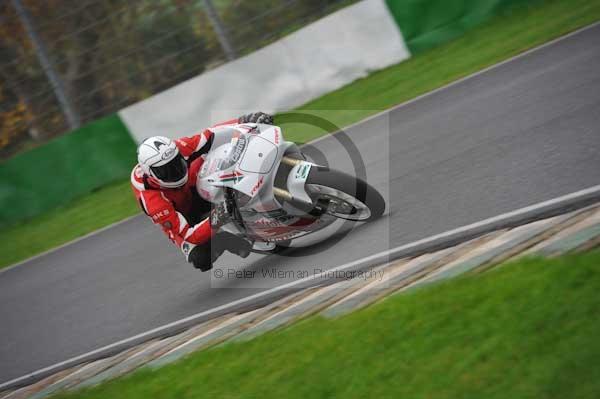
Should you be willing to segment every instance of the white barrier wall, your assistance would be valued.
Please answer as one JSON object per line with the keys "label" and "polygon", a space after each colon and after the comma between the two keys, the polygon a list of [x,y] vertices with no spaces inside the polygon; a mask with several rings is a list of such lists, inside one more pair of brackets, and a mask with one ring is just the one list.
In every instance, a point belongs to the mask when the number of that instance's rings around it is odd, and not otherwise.
{"label": "white barrier wall", "polygon": [[397,63],[411,56],[400,33],[383,0],[364,0],[325,17],[278,41],[255,52],[200,75],[120,111],[120,116],[137,142],[148,136],[157,135],[177,137],[194,133],[221,120],[238,116],[239,111],[258,110],[269,112],[290,109],[345,85],[374,71]]}

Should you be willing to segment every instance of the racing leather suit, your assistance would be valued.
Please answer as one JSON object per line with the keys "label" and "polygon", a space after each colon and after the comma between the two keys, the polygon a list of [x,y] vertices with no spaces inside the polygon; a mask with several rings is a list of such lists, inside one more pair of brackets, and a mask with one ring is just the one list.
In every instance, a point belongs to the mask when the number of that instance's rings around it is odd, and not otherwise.
{"label": "racing leather suit", "polygon": [[196,178],[204,161],[204,156],[210,149],[216,137],[220,137],[220,131],[228,131],[227,126],[239,123],[239,118],[218,124],[205,130],[199,134],[174,140],[181,154],[188,164],[188,181],[182,186],[174,189],[164,188],[153,182],[151,178],[143,173],[139,165],[134,166],[131,175],[131,185],[136,198],[144,213],[149,216],[154,223],[160,226],[169,239],[186,253],[186,244],[209,246],[211,238],[215,235],[209,219],[210,204],[202,199],[196,192]]}

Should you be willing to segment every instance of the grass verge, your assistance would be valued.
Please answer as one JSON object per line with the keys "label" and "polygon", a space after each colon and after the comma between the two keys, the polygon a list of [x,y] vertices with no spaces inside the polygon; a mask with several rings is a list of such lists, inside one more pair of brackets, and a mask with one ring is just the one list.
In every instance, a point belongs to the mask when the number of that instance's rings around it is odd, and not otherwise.
{"label": "grass verge", "polygon": [[[454,41],[422,53],[407,61],[375,73],[304,105],[298,110],[331,110],[335,112],[325,113],[337,126],[347,126],[372,114],[408,100],[491,65],[578,28],[600,20],[600,0],[548,0],[512,8]],[[6,228],[0,231],[0,268],[24,259],[124,218],[139,212],[127,188],[128,182],[121,182],[102,189],[68,205],[20,225]],[[306,142],[327,133],[321,129],[294,124],[284,125],[287,137],[298,142]]]}
{"label": "grass verge", "polygon": [[111,184],[76,200],[64,206],[59,207],[41,216],[33,218],[26,223],[20,224],[0,231],[0,268],[14,263],[43,252],[130,216],[134,215],[139,212],[139,208],[134,198],[128,181]]}
{"label": "grass verge", "polygon": [[[409,100],[490,66],[577,29],[600,20],[600,0],[546,0],[507,9],[503,14],[493,17],[485,23],[453,41],[421,53],[406,61],[374,73],[342,88],[303,105],[299,110],[345,110],[341,112],[331,112],[332,120],[339,126],[346,126],[356,122],[372,114]],[[288,134],[292,134],[295,140],[306,142],[324,134],[320,129],[303,126],[293,126],[293,130],[287,129]]]}
{"label": "grass verge", "polygon": [[324,398],[406,397],[411,398],[597,398],[600,393],[600,295],[600,250],[548,260],[537,258],[524,259],[481,274],[465,276],[404,294],[390,297],[379,303],[336,320],[315,317],[283,329],[271,332],[245,343],[232,343],[195,354],[158,370],[140,370],[132,375],[79,392],[62,394],[61,398],[199,398],[203,397]]}

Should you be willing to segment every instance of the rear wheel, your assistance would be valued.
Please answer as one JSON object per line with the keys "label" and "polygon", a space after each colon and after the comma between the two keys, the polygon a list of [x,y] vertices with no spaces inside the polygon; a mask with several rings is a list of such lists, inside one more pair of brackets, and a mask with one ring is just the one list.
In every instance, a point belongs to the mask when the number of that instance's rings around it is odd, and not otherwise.
{"label": "rear wheel", "polygon": [[307,191],[315,203],[327,214],[346,220],[368,222],[380,217],[385,212],[385,201],[379,192],[365,181],[348,175],[342,172],[321,167],[313,166],[306,182]]}

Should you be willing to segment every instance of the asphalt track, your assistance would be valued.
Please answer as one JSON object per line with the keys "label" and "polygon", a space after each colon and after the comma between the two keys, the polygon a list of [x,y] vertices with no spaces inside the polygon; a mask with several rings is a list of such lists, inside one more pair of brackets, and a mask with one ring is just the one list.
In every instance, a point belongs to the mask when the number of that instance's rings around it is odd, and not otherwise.
{"label": "asphalt track", "polygon": [[[381,220],[353,231],[337,244],[314,251],[297,252],[295,257],[262,257],[255,255],[243,261],[230,256],[222,257],[216,268],[224,272],[224,279],[193,270],[145,217],[138,217],[0,274],[0,383],[159,326],[290,281],[289,272],[282,279],[263,275],[264,271],[273,269],[298,273],[312,273],[483,219],[599,184],[600,174],[600,25],[586,30],[357,125],[347,130],[365,162],[369,181],[385,194],[390,206],[388,215]],[[351,171],[350,161],[337,141],[331,137],[314,144],[328,158],[332,166]],[[226,278],[232,270],[258,271],[252,279]]]}

